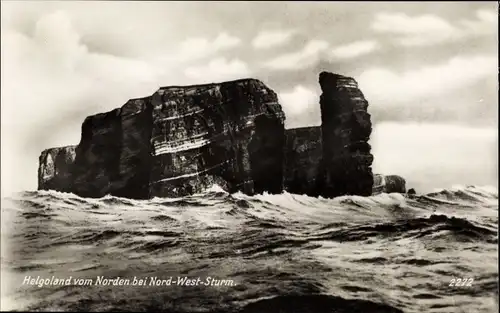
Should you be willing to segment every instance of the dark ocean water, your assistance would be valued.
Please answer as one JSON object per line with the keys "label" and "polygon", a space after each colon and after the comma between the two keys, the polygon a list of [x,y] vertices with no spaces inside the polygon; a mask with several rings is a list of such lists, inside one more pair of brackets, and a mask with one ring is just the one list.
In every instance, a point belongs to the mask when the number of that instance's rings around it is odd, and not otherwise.
{"label": "dark ocean water", "polygon": [[[498,190],[494,188],[467,187],[441,191],[410,199],[398,194],[382,194],[370,197],[353,196],[325,199],[292,194],[248,196],[241,194],[228,194],[215,187],[205,193],[183,198],[139,201],[111,197],[88,199],[57,192],[25,192],[2,200],[2,309],[7,310],[217,312],[482,312],[498,312]],[[127,278],[130,284],[104,285],[104,279]],[[177,282],[190,278],[198,282],[191,285],[167,284],[170,277]],[[154,277],[165,282],[162,286],[149,286]],[[87,285],[79,286],[80,279],[86,279]],[[146,286],[133,285],[141,279]]]}

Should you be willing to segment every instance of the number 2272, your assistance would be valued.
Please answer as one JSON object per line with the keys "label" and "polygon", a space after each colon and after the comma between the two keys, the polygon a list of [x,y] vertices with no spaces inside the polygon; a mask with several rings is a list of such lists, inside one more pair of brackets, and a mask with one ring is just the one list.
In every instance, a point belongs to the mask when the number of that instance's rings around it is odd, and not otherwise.
{"label": "number 2272", "polygon": [[450,282],[449,286],[456,287],[472,286],[472,282],[475,280],[472,278],[452,278]]}

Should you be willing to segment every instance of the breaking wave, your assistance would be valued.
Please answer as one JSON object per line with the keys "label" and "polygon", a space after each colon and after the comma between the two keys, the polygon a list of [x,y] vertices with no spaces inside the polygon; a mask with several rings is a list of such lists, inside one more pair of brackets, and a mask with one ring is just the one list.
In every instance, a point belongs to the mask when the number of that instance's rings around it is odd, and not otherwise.
{"label": "breaking wave", "polygon": [[[192,312],[494,312],[498,310],[498,189],[493,187],[459,186],[409,198],[399,194],[381,194],[369,197],[347,196],[329,199],[290,194],[248,196],[241,193],[229,194],[216,185],[202,193],[182,198],[156,198],[149,200],[134,200],[108,196],[98,199],[90,199],[53,191],[27,191],[2,200],[2,275],[10,287],[2,293],[2,310],[135,311]],[[39,287],[22,283],[27,276],[93,279],[98,276],[146,279],[175,277],[210,278],[233,283],[214,286],[79,286],[75,285]],[[470,286],[454,286],[457,279],[472,279]]]}

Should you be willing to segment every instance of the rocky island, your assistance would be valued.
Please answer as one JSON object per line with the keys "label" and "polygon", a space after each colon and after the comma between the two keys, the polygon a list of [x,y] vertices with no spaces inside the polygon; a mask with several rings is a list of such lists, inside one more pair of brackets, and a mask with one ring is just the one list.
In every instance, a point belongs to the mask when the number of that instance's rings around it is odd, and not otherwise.
{"label": "rocky island", "polygon": [[241,191],[246,194],[290,192],[314,196],[333,197],[343,195],[371,195],[374,191],[374,178],[371,167],[373,160],[369,140],[372,129],[367,102],[353,78],[322,71],[318,78],[322,93],[319,101],[321,108],[322,126],[291,129],[284,129],[285,116],[275,92],[258,79],[244,79],[226,82],[200,85],[163,87],[148,97],[130,100],[121,107],[109,112],[87,117],[81,126],[81,139],[78,145],[44,150],[39,157],[38,189],[71,192],[83,197],[101,197],[107,195],[138,199],[183,196],[199,192],[216,183],[229,192]]}

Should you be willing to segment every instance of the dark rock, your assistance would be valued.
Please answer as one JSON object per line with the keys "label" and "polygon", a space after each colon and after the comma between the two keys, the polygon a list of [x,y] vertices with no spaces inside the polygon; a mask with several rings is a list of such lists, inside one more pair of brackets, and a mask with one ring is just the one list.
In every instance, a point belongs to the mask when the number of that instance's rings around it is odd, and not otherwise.
{"label": "dark rock", "polygon": [[320,99],[322,126],[323,157],[322,164],[322,171],[324,175],[322,193],[325,197],[333,197],[343,195],[357,195],[368,196],[372,194],[373,178],[371,166],[374,158],[370,152],[371,148],[368,142],[372,131],[370,116],[367,111],[368,103],[359,89],[356,81],[352,78],[326,72],[322,72],[319,76],[319,81],[322,91]]}
{"label": "dark rock", "polygon": [[153,127],[151,140],[152,148],[152,161],[150,173],[150,197],[184,195],[199,191],[213,183],[212,179],[199,178],[208,174],[215,179],[224,181],[230,192],[242,191],[248,194],[260,193],[264,192],[281,193],[283,189],[282,175],[284,135],[284,115],[275,93],[258,80],[248,79],[218,84],[162,88],[152,97],[153,119]]}
{"label": "dark rock", "polygon": [[38,190],[55,190],[64,192],[68,192],[70,189],[72,179],[71,178],[71,168],[75,160],[75,152],[76,146],[69,146],[65,147],[53,148],[43,150],[39,158],[38,179]]}
{"label": "dark rock", "polygon": [[[81,141],[76,148],[66,148],[73,152],[72,157],[66,152],[63,163],[55,167],[54,160],[62,148],[45,150],[40,157],[39,189],[66,190],[85,197],[101,197],[107,194],[123,197],[142,199],[157,197],[183,196],[199,192],[216,183],[230,192],[242,191],[247,194],[289,192],[328,197],[343,195],[371,195],[373,183],[371,167],[373,159],[368,142],[371,131],[370,115],[366,112],[368,104],[352,78],[325,72],[320,74],[322,126],[284,130],[285,117],[276,94],[259,80],[247,79],[215,84],[163,87],[149,97],[129,100],[122,108],[86,118],[82,126]],[[48,174],[58,169],[57,174]]]}
{"label": "dark rock", "polygon": [[406,183],[405,179],[400,176],[396,175],[389,175],[375,174],[374,179],[373,194],[384,193],[402,193],[402,194],[406,193]]}
{"label": "dark rock", "polygon": [[411,199],[413,199],[417,197],[415,189],[411,188],[407,191],[407,196]]}
{"label": "dark rock", "polygon": [[[225,83],[161,88],[150,97],[130,100],[122,108],[88,117],[83,123],[81,141],[77,148],[74,164],[66,170],[66,176],[71,178],[65,189],[84,197],[101,197],[107,194],[124,197],[141,199],[169,196],[182,196],[198,192],[216,183],[231,192],[242,191],[248,194],[267,192],[278,193],[283,192],[284,115],[275,93],[261,82],[254,79],[244,79]],[[43,154],[40,159],[40,171],[50,166],[50,161]],[[56,183],[47,184],[39,183],[39,189],[47,188],[61,190],[61,186]]]}
{"label": "dark rock", "polygon": [[320,166],[323,156],[321,127],[308,127],[286,130],[286,134],[284,174],[284,186],[286,191],[297,194],[306,194],[312,196],[319,196],[321,192],[318,179],[321,177]]}
{"label": "dark rock", "polygon": [[76,194],[85,197],[101,197],[112,192],[113,183],[119,178],[120,174],[119,168],[120,160],[122,130],[121,125],[120,108],[113,111],[92,116],[86,118],[82,126],[82,134],[80,143],[76,149],[76,156],[72,171],[73,183],[72,181],[71,191]]}

